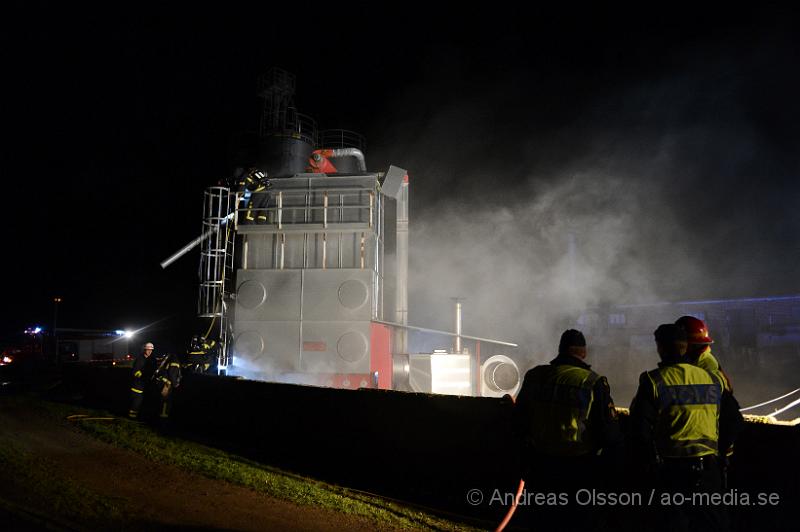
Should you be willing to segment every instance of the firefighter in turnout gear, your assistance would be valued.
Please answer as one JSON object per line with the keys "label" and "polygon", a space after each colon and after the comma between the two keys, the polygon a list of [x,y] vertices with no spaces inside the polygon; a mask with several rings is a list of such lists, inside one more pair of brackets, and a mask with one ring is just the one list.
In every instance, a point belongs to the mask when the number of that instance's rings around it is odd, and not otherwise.
{"label": "firefighter in turnout gear", "polygon": [[[527,372],[515,403],[514,414],[515,430],[522,443],[523,478],[529,491],[568,494],[568,505],[550,505],[536,508],[536,519],[558,524],[561,530],[589,530],[592,516],[585,508],[576,507],[573,496],[577,489],[602,487],[610,476],[604,474],[605,469],[614,467],[622,441],[618,419],[607,379],[595,372],[584,362],[587,352],[584,334],[571,328],[562,334],[559,344],[557,357],[548,364],[535,367]],[[595,519],[602,518],[596,513]]]}
{"label": "firefighter in turnout gear", "polygon": [[[686,356],[687,336],[685,329],[674,324],[659,325],[654,334],[658,353],[661,358],[658,368],[641,374],[638,390],[630,409],[630,435],[634,453],[649,474],[648,482],[658,487],[662,494],[680,493],[690,498],[692,493],[710,493],[722,491],[722,480],[719,450],[732,443],[741,426],[741,416],[736,405],[724,397],[733,398],[730,394],[723,395],[724,380],[718,372],[711,372],[692,364]],[[710,505],[662,505],[663,518],[658,521],[662,530],[727,530],[730,524],[723,508]]]}
{"label": "firefighter in turnout gear", "polygon": [[240,209],[245,209],[243,216],[240,220],[240,223],[248,224],[259,223],[266,223],[267,219],[267,209],[269,201],[269,195],[268,190],[271,185],[266,173],[257,168],[251,168],[248,170],[238,169],[234,176],[231,188],[242,194],[242,199],[239,206]]}
{"label": "firefighter in turnout gear", "polygon": [[[686,315],[678,319],[675,323],[686,331],[688,345],[686,355],[689,362],[712,373],[719,375],[724,385],[723,395],[726,403],[734,403],[735,409],[738,413],[740,407],[733,395],[732,381],[726,372],[722,368],[718,361],[711,351],[712,340],[705,322],[695,317]],[[732,439],[729,446],[721,448],[722,457],[721,464],[723,483],[724,487],[727,487],[727,479],[729,462],[734,452]]]}
{"label": "firefighter in turnout gear", "polygon": [[202,336],[196,335],[192,337],[189,349],[187,352],[186,367],[191,371],[197,373],[207,373],[213,366],[217,358],[217,342],[212,339],[207,339]]}
{"label": "firefighter in turnout gear", "polygon": [[147,387],[153,376],[156,368],[156,359],[153,355],[154,346],[150,341],[143,345],[143,351],[134,360],[132,371],[131,400],[131,404],[128,416],[133,419],[138,418],[140,413]]}
{"label": "firefighter in turnout gear", "polygon": [[161,404],[159,416],[162,423],[166,423],[169,418],[171,412],[175,390],[180,386],[182,374],[181,373],[181,366],[176,356],[172,355],[167,355],[161,364],[156,374],[156,380],[160,387]]}

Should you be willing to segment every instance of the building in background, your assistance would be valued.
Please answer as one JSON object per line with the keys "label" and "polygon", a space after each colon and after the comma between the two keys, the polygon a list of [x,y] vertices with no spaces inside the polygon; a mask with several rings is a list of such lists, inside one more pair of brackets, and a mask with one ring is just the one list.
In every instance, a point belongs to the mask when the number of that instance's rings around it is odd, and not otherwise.
{"label": "building in background", "polygon": [[667,302],[609,306],[587,309],[576,318],[575,325],[590,337],[592,348],[601,353],[611,355],[623,366],[627,365],[634,369],[651,359],[654,351],[653,331],[660,323],[671,323],[681,316],[690,315],[706,321],[713,341],[713,352],[725,367],[734,371],[767,367],[779,368],[800,363],[800,296],[771,297]]}

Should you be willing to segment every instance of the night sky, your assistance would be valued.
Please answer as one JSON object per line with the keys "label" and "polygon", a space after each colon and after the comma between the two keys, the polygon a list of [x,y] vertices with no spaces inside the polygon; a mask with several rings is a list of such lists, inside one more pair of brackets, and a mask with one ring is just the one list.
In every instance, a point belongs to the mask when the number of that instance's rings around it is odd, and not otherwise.
{"label": "night sky", "polygon": [[[672,229],[662,241],[657,231],[646,236],[648,247],[625,247],[625,253],[654,266],[648,281],[658,296],[674,299],[798,294],[800,170],[800,52],[797,14],[782,8],[679,10],[671,3],[645,9],[613,5],[543,9],[494,6],[455,9],[441,16],[405,6],[378,13],[352,6],[228,13],[187,7],[173,12],[130,4],[126,10],[68,9],[28,3],[9,10],[2,23],[4,140],[1,152],[5,293],[2,332],[51,322],[54,295],[62,296],[59,326],[89,328],[135,328],[164,319],[150,331],[161,341],[187,333],[195,306],[197,251],[163,271],[158,263],[200,233],[202,189],[231,173],[237,144],[257,127],[261,110],[255,80],[272,65],[297,74],[296,106],[326,128],[349,128],[367,136],[367,167],[380,172],[392,164],[409,169],[412,180],[412,244],[425,238],[413,228],[415,219],[433,220],[438,209],[502,207],[532,196],[570,175],[585,176],[590,169],[621,176],[640,217],[668,212]],[[681,260],[693,263],[693,281],[679,283],[664,273]],[[593,206],[566,202],[563,207],[591,211]],[[636,299],[627,291],[618,303]]]}

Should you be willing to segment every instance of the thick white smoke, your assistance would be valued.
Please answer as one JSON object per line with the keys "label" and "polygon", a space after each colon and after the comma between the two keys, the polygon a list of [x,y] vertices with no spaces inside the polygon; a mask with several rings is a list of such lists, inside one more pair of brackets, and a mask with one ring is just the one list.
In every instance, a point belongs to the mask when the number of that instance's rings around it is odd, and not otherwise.
{"label": "thick white smoke", "polygon": [[465,334],[503,338],[519,342],[532,361],[552,355],[560,332],[581,310],[600,305],[636,301],[649,301],[669,295],[663,292],[674,285],[696,279],[697,270],[682,247],[674,211],[649,199],[658,196],[659,186],[638,181],[636,175],[611,175],[598,171],[585,170],[516,187],[490,205],[468,200],[459,205],[449,202],[435,209],[425,209],[412,220],[411,245],[411,321],[450,329],[449,296],[465,297]]}

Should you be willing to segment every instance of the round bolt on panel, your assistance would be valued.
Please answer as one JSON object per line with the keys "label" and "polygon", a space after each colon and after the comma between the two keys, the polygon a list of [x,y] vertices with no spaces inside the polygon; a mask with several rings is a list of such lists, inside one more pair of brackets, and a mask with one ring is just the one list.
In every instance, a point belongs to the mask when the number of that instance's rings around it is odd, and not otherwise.
{"label": "round bolt on panel", "polygon": [[267,300],[268,294],[266,287],[261,282],[254,280],[248,280],[240,284],[237,294],[237,301],[239,305],[247,309],[254,309],[262,305]]}
{"label": "round bolt on panel", "polygon": [[368,347],[368,343],[364,335],[359,332],[354,331],[350,331],[341,336],[337,343],[337,352],[341,358],[348,362],[354,363],[360,360],[366,355]]}
{"label": "round bolt on panel", "polygon": [[265,345],[262,337],[258,332],[252,331],[245,331],[237,336],[234,347],[237,355],[249,358],[255,358],[263,354]]}
{"label": "round bolt on panel", "polygon": [[341,284],[338,291],[338,297],[341,305],[350,310],[355,310],[361,307],[367,302],[368,296],[368,290],[366,284],[359,280],[348,280]]}

